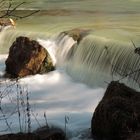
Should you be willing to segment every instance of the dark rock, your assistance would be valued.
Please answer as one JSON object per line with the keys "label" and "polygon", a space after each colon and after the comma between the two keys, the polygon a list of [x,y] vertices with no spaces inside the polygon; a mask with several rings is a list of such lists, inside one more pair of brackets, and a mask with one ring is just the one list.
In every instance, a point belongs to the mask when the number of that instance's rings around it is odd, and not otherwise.
{"label": "dark rock", "polygon": [[42,127],[36,130],[34,133],[38,135],[41,140],[65,140],[66,139],[65,134],[60,128],[53,127],[49,127],[43,126],[45,127]]}
{"label": "dark rock", "polygon": [[9,134],[0,136],[0,140],[40,140],[38,136],[32,133],[28,134],[20,133],[16,134]]}
{"label": "dark rock", "polygon": [[12,134],[2,135],[0,136],[0,140],[66,140],[65,134],[64,133],[61,129],[57,128],[49,128],[44,127],[37,129],[35,132],[31,133],[27,134],[29,133],[24,133]]}
{"label": "dark rock", "polygon": [[135,134],[134,134],[129,138],[126,140],[140,140],[140,132],[139,132]]}
{"label": "dark rock", "polygon": [[93,115],[91,126],[92,132],[93,137],[100,140],[125,140],[140,130],[140,93],[124,85],[117,82],[111,82],[108,87],[103,98],[102,99],[95,110],[94,114]]}
{"label": "dark rock", "polygon": [[52,60],[49,54],[46,49],[41,46],[37,41],[31,40],[29,38],[25,37],[18,37],[15,42],[14,42],[10,48],[9,53],[9,55],[5,63],[6,63],[6,73],[12,75],[10,76],[15,78],[18,77],[23,77],[29,75],[33,75],[39,73],[43,73],[48,72],[54,70],[54,68]]}

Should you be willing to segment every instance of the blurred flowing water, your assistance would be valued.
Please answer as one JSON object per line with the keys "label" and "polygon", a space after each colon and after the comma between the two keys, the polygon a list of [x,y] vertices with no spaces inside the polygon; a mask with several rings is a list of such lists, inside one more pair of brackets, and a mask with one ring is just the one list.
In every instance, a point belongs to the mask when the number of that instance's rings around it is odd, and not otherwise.
{"label": "blurred flowing water", "polygon": [[[122,78],[124,77],[134,71],[139,69],[140,65],[139,55],[134,52],[135,49],[131,41],[132,39],[138,48],[139,47],[140,41],[140,1],[138,0],[90,0],[32,0],[28,0],[28,4],[24,5],[17,10],[15,13],[23,15],[36,9],[40,9],[40,12],[30,17],[16,21],[16,29],[12,29],[6,30],[0,33],[0,76],[4,75],[5,66],[4,62],[7,57],[9,48],[14,41],[19,36],[27,36],[38,41],[48,50],[52,57],[54,64],[56,64],[56,70],[47,74],[30,76],[20,80],[21,85],[28,87],[31,107],[42,125],[44,124],[43,112],[46,112],[49,124],[57,125],[63,129],[64,129],[64,121],[65,115],[69,117],[68,129],[69,135],[69,139],[77,140],[78,139],[83,139],[87,140],[87,136],[90,135],[90,123],[92,115],[98,103],[101,99],[108,84],[112,80],[124,79],[121,81],[135,88],[139,88],[139,71],[126,78]],[[85,37],[79,44],[70,37],[61,33],[61,32],[75,28],[86,29],[90,30],[90,34]],[[16,105],[16,87],[15,86],[10,94],[13,98],[12,103],[8,96],[2,102],[5,107],[5,112],[8,113],[8,110]],[[19,125],[17,121],[17,115],[15,114],[8,119],[9,123],[12,122],[13,131],[16,132],[19,130]],[[32,115],[32,130],[38,127]],[[1,77],[1,88],[4,88],[5,80]],[[0,123],[1,128],[6,128],[5,123]],[[12,5],[15,5],[20,1],[14,0]]]}

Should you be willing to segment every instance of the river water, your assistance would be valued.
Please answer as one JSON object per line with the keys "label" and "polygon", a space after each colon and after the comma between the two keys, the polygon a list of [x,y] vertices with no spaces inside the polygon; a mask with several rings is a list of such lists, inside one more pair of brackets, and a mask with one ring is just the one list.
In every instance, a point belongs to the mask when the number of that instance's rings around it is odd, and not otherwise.
{"label": "river water", "polygon": [[[54,62],[57,65],[56,70],[47,74],[30,76],[20,79],[19,83],[29,91],[30,104],[34,114],[31,115],[32,121],[32,130],[39,127],[34,116],[35,114],[40,124],[43,125],[45,121],[43,115],[46,112],[49,125],[55,125],[64,129],[65,125],[65,116],[69,116],[69,120],[67,126],[68,135],[69,139],[77,140],[84,139],[90,139],[90,123],[94,110],[101,99],[105,91],[108,84],[111,80],[119,80],[124,73],[129,73],[133,70],[139,69],[139,55],[134,54],[134,48],[131,41],[135,42],[136,46],[139,47],[140,39],[140,1],[138,0],[79,0],[31,0],[25,5],[21,6],[16,13],[23,15],[37,9],[41,10],[40,12],[30,17],[16,21],[16,29],[12,29],[6,30],[0,33],[0,76],[4,74],[5,67],[4,63],[7,57],[9,48],[17,36],[27,36],[39,41],[45,48],[49,50],[52,55]],[[60,39],[59,34],[63,31],[76,28],[89,29],[91,34],[84,38],[75,51],[73,56],[69,60],[65,59],[70,48],[76,43],[72,38],[65,36]],[[7,96],[2,101],[4,111],[7,116],[16,105],[16,86],[13,86],[9,93],[12,100]],[[19,123],[16,121],[19,115],[15,114],[8,118],[8,122],[11,126],[14,132],[19,131]],[[138,83],[139,85],[139,73],[121,81],[134,87]],[[8,84],[12,82],[7,79],[3,79],[1,76],[1,90],[5,89],[5,83]],[[4,121],[1,121],[0,125],[1,131],[6,129],[7,127]],[[20,2],[17,0],[13,0],[13,6]],[[105,45],[109,50],[108,54],[104,49]],[[112,66],[114,70],[114,75],[111,74]],[[133,84],[128,82],[131,80],[134,81]],[[2,133],[11,132],[8,130]],[[117,75],[120,73],[121,77]]]}

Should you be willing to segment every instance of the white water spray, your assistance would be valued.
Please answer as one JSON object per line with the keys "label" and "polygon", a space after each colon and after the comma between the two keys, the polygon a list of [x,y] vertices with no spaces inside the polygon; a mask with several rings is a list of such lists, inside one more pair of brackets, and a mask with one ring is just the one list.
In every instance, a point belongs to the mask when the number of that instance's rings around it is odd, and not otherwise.
{"label": "white water spray", "polygon": [[60,64],[64,62],[66,57],[68,53],[71,48],[71,47],[77,42],[73,40],[73,38],[66,35],[64,36],[63,36],[61,40],[59,40],[59,36],[55,38],[51,38],[46,40],[38,39],[37,40],[49,53],[53,61],[54,66],[55,65],[57,64],[55,63]]}
{"label": "white water spray", "polygon": [[45,40],[39,39],[36,40],[39,42],[45,49],[46,47],[46,49],[50,55],[52,59],[53,63],[53,65],[56,65],[57,60],[56,59],[56,51],[57,45],[56,47],[55,41],[54,41],[50,39]]}

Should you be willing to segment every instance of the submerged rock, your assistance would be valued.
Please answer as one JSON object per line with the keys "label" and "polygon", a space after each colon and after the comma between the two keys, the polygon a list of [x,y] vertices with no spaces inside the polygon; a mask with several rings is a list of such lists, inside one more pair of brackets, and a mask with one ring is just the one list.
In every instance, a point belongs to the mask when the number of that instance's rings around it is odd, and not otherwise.
{"label": "submerged rock", "polygon": [[104,96],[95,110],[94,114],[93,115],[91,126],[92,132],[93,137],[94,137],[98,140],[126,140],[134,134],[140,131],[140,93],[124,85],[117,82],[111,82],[108,87],[106,91]]}
{"label": "submerged rock", "polygon": [[70,30],[62,32],[65,34],[71,37],[76,41],[77,41],[78,45],[79,43],[83,38],[84,37],[89,34],[90,30],[84,29],[75,28],[75,29]]}
{"label": "submerged rock", "polygon": [[65,35],[69,35],[67,36],[72,37],[75,42],[75,44],[73,44],[73,45],[69,50],[67,55],[67,59],[73,58],[71,57],[75,54],[74,53],[76,50],[80,42],[83,38],[89,34],[90,30],[86,29],[75,28],[75,29],[70,30],[62,32],[61,34],[65,36]]}
{"label": "submerged rock", "polygon": [[10,48],[9,53],[9,55],[5,63],[6,63],[6,73],[9,74],[10,74],[10,76],[15,78],[18,77],[23,77],[29,75],[33,75],[39,73],[45,73],[54,70],[54,68],[52,60],[49,54],[46,49],[41,46],[37,41],[31,40],[29,38],[20,36],[22,37],[18,37],[15,42],[14,42]]}

